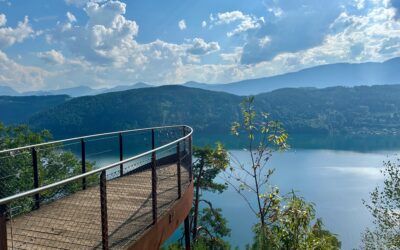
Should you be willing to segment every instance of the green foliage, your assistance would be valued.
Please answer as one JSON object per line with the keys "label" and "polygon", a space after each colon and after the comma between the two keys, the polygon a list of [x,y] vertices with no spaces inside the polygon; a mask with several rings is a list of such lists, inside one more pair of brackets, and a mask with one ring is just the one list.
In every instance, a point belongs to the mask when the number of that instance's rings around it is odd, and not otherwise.
{"label": "green foliage", "polygon": [[384,177],[383,188],[376,187],[374,191],[370,195],[370,203],[363,201],[365,205],[373,217],[374,229],[366,229],[362,237],[362,247],[365,249],[400,249],[400,234],[399,230],[400,220],[400,158],[396,162],[388,161],[384,163],[384,169],[381,171]]}
{"label": "green foliage", "polygon": [[[208,146],[202,148],[196,147],[194,148],[193,155],[196,160],[193,164],[193,172],[195,189],[193,205],[190,215],[192,219],[191,228],[193,241],[195,242],[194,247],[200,249],[204,246],[209,247],[206,249],[213,249],[217,250],[224,249],[229,249],[229,244],[222,238],[230,235],[230,230],[227,226],[226,219],[222,216],[221,209],[213,207],[211,202],[202,198],[201,193],[203,191],[215,192],[222,193],[227,187],[226,185],[215,182],[215,179],[219,173],[225,170],[229,163],[228,155],[222,144],[217,143],[215,149]],[[205,204],[204,208],[200,210],[200,203]]]}
{"label": "green foliage", "polygon": [[[21,150],[17,152],[5,153],[0,156],[0,175],[1,179],[0,186],[0,197],[5,197],[32,189],[34,187],[33,182],[33,178],[32,155],[30,150]],[[58,148],[63,144],[39,147],[37,150],[38,158],[39,186],[44,186],[81,173],[81,163],[70,151],[62,151]],[[0,150],[13,148],[45,142],[51,139],[51,134],[46,129],[38,133],[31,131],[28,126],[24,125],[14,126],[5,126],[0,123]],[[81,188],[81,184],[76,182],[59,187],[40,193],[42,201],[47,201],[64,196]],[[30,198],[25,198],[16,202],[15,206],[19,206],[21,212],[28,211],[32,208],[33,200]],[[92,170],[92,164],[87,163],[87,171]],[[90,177],[87,182],[89,182],[94,177]]]}
{"label": "green foliage", "polygon": [[214,181],[215,178],[220,172],[225,170],[229,163],[227,153],[222,144],[218,143],[217,142],[215,150],[209,146],[201,147],[194,147],[193,151],[193,155],[194,159],[196,159],[193,165],[194,185],[200,189],[206,191],[222,193],[226,189],[226,185],[218,183]]}
{"label": "green foliage", "polygon": [[341,244],[336,235],[335,235],[324,229],[321,219],[315,219],[315,212],[314,205],[297,196],[292,191],[292,193],[276,202],[273,209],[275,211],[268,227],[263,229],[259,224],[255,226],[255,231],[256,237],[251,249],[313,249],[317,250],[334,249],[340,249]]}
{"label": "green foliage", "polygon": [[[36,129],[48,128],[57,137],[65,137],[124,129],[168,124],[187,124],[193,126],[197,134],[217,135],[227,135],[229,130],[229,124],[239,119],[241,97],[221,92],[216,92],[178,86],[163,86],[165,87],[141,89],[75,98],[50,110],[44,111],[32,117],[29,122]],[[272,120],[278,120],[284,122],[285,129],[292,134],[391,134],[400,132],[400,85],[388,85],[386,86],[364,86],[351,88],[335,87],[320,89],[311,88],[283,89],[257,95],[255,99],[256,111],[268,110]],[[14,106],[9,106],[6,110],[12,110]],[[2,112],[0,107],[0,120]]]}
{"label": "green foliage", "polygon": [[0,96],[0,121],[6,124],[15,124],[26,123],[31,116],[37,113],[45,111],[49,109],[67,101],[70,97],[63,95],[57,95],[53,96],[18,96],[20,97],[12,96]]}
{"label": "green foliage", "polygon": [[[229,163],[228,157],[227,153],[222,144],[217,143],[215,149],[209,146],[203,147],[194,147],[193,152],[193,156],[195,160],[193,164],[194,194],[193,207],[190,212],[189,217],[191,218],[190,227],[190,231],[192,235],[192,248],[197,250],[206,249],[221,250],[230,249],[230,244],[223,239],[225,237],[230,235],[230,230],[227,226],[227,220],[223,217],[221,208],[214,208],[211,202],[202,198],[201,192],[204,191],[221,193],[227,188],[226,185],[218,183],[215,180],[218,174],[225,170]],[[181,242],[177,242],[168,246],[167,250],[183,249]],[[201,209],[200,204],[204,205]],[[184,236],[183,235],[180,241],[182,241]]]}
{"label": "green foliage", "polygon": [[[247,139],[247,147],[246,149],[249,153],[251,161],[249,166],[240,162],[237,158],[232,155],[232,164],[225,179],[242,197],[247,203],[251,210],[259,219],[260,225],[264,228],[269,219],[272,215],[274,206],[278,192],[278,189],[270,186],[269,182],[270,178],[274,172],[274,169],[268,169],[267,164],[273,154],[278,151],[284,151],[289,147],[287,143],[288,135],[284,129],[280,122],[271,119],[270,114],[263,112],[257,112],[254,106],[254,97],[246,97],[241,104],[241,109],[242,113],[241,120],[232,124],[231,132],[236,136],[240,136],[245,135]],[[257,202],[256,206],[247,196],[245,192],[250,192]]]}

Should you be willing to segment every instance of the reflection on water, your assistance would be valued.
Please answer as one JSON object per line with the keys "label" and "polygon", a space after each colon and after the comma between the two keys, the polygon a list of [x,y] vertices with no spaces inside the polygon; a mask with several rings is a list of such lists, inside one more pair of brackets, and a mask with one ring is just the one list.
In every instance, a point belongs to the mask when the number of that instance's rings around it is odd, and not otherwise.
{"label": "reflection on water", "polygon": [[[336,135],[334,136],[314,134],[289,134],[289,145],[295,149],[321,149],[348,150],[360,152],[371,152],[376,151],[400,149],[400,136],[366,136]],[[210,145],[214,145],[216,141],[223,142],[227,148],[242,148],[246,146],[246,138],[240,138],[227,134],[214,134],[216,135],[208,134],[205,135],[201,134],[195,134],[194,140],[195,144],[201,146],[209,144]]]}

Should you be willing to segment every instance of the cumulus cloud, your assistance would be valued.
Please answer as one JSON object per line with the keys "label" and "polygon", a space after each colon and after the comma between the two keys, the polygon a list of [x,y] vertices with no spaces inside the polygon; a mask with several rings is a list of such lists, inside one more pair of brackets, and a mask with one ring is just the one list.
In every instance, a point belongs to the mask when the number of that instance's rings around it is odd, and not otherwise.
{"label": "cumulus cloud", "polygon": [[218,51],[220,50],[220,46],[219,46],[218,42],[213,42],[207,43],[201,38],[195,38],[192,40],[192,44],[187,50],[190,54],[199,55],[203,55]]}
{"label": "cumulus cloud", "polygon": [[118,1],[110,1],[104,3],[88,2],[84,9],[89,18],[88,23],[84,26],[70,25],[76,20],[72,16],[67,14],[68,21],[62,25],[59,32],[54,34],[49,40],[58,42],[65,45],[74,54],[78,56],[82,56],[89,61],[100,64],[114,63],[120,66],[128,61],[126,51],[132,50],[136,45],[134,39],[138,32],[139,28],[135,21],[126,19],[124,15],[126,11],[126,4]]}
{"label": "cumulus cloud", "polygon": [[36,67],[29,66],[25,66],[17,63],[13,60],[8,57],[5,53],[0,50],[0,85],[3,85],[11,87],[17,90],[21,90],[25,91],[30,90],[36,90],[43,87],[45,78],[50,75],[47,71]]}
{"label": "cumulus cloud", "polygon": [[52,64],[63,64],[65,60],[65,59],[63,55],[60,51],[52,50],[49,51],[36,53],[38,54],[36,55],[47,63]]}
{"label": "cumulus cloud", "polygon": [[263,16],[258,18],[252,15],[246,15],[244,14],[240,11],[232,11],[230,12],[218,13],[215,17],[212,15],[210,15],[210,21],[211,23],[216,25],[229,24],[234,22],[238,22],[237,26],[231,31],[228,32],[227,35],[229,37],[251,30],[258,29],[265,23]]}
{"label": "cumulus cloud", "polygon": [[183,30],[187,28],[185,20],[181,19],[183,20],[181,20],[178,22],[178,26],[180,30]]}
{"label": "cumulus cloud", "polygon": [[3,48],[11,46],[16,43],[20,43],[33,34],[33,30],[29,24],[29,20],[27,16],[25,17],[23,22],[19,22],[17,26],[18,27],[13,28],[9,27],[4,27],[6,24],[7,20],[5,15],[1,13],[0,18],[0,48]]}
{"label": "cumulus cloud", "polygon": [[206,21],[202,21],[201,25],[204,29],[207,25],[207,22]]}
{"label": "cumulus cloud", "polygon": [[0,27],[5,25],[7,21],[5,14],[0,14]]}
{"label": "cumulus cloud", "polygon": [[[271,1],[267,8],[265,22],[254,32],[246,32],[246,42],[243,47],[243,51],[241,63],[246,64],[252,64],[271,60],[276,56],[283,53],[294,53],[299,51],[306,50],[321,45],[326,37],[331,31],[329,27],[343,10],[350,9],[357,11],[355,6],[356,2],[352,1],[339,0],[335,1],[326,1],[322,5],[320,0],[298,1],[283,0],[279,1]],[[269,43],[263,43],[261,39],[267,36],[269,39]]]}
{"label": "cumulus cloud", "polygon": [[[158,40],[142,44],[135,40],[140,29],[134,20],[130,20],[125,17],[126,5],[119,1],[84,2],[83,8],[88,17],[86,23],[78,23],[72,13],[67,13],[64,22],[59,24],[58,31],[52,34],[48,33],[46,37],[57,46],[57,50],[44,51],[36,55],[47,63],[54,65],[62,65],[62,67],[53,67],[51,75],[41,74],[45,78],[44,84],[53,88],[89,84],[96,87],[110,86],[129,82],[142,81],[158,83],[179,83],[192,80],[202,82],[221,83],[284,73],[322,64],[346,61],[350,62],[381,61],[400,54],[400,29],[393,4],[385,4],[381,1],[367,0],[361,9],[361,0],[346,4],[344,0],[335,3],[327,2],[321,5],[319,0],[301,1],[281,0],[277,6],[272,5],[265,9],[265,19],[261,16],[248,15],[239,11],[226,12],[210,15],[209,20],[202,22],[202,27],[215,28],[214,33],[221,30],[229,36],[239,36],[241,39],[230,39],[239,43],[222,49],[217,41],[205,41],[202,37],[186,40],[179,44]],[[213,58],[222,59],[212,64],[204,63],[203,57],[207,57],[213,52]],[[7,76],[0,73],[3,80]],[[55,82],[62,86],[53,86]]]}

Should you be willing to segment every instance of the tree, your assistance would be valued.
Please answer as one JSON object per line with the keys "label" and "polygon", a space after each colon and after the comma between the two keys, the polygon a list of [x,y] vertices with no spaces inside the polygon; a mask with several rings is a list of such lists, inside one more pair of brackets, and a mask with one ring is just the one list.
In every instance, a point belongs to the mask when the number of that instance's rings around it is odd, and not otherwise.
{"label": "tree", "polygon": [[270,226],[263,232],[259,224],[255,226],[255,240],[250,249],[256,250],[263,249],[283,249],[287,250],[294,249],[312,249],[316,250],[335,249],[340,249],[341,244],[336,236],[323,228],[322,219],[315,219],[315,209],[313,204],[305,201],[302,197],[298,197],[293,191],[281,199],[277,200],[274,210],[276,211],[275,217],[271,221]]}
{"label": "tree", "polygon": [[242,115],[242,122],[233,122],[232,133],[237,136],[245,134],[247,138],[247,150],[250,156],[250,165],[244,164],[235,156],[231,155],[231,165],[225,179],[246,202],[250,209],[258,219],[258,223],[254,226],[255,241],[251,248],[255,250],[262,249],[340,249],[340,243],[335,236],[323,228],[321,220],[317,220],[315,224],[310,223],[315,219],[314,205],[297,196],[293,192],[282,197],[279,192],[279,188],[271,185],[270,179],[276,169],[268,169],[268,163],[274,152],[283,151],[289,148],[287,143],[288,135],[280,122],[272,120],[269,114],[263,112],[257,113],[253,105],[254,97],[248,97],[241,103]]}
{"label": "tree", "polygon": [[363,202],[373,217],[374,229],[367,228],[362,237],[362,248],[367,249],[400,249],[400,159],[397,159],[395,162],[391,161],[384,162],[384,169],[381,171],[384,177],[383,188],[376,187],[370,195],[370,201],[369,203],[364,200]]}
{"label": "tree", "polygon": [[[288,146],[287,141],[288,135],[283,128],[280,122],[275,121],[271,119],[269,114],[262,112],[259,118],[253,105],[254,97],[246,97],[241,104],[242,116],[242,121],[233,123],[231,130],[235,136],[240,136],[243,132],[247,138],[247,149],[251,158],[250,166],[244,164],[237,158],[231,154],[232,164],[225,178],[226,182],[232,186],[241,196],[247,203],[252,212],[257,216],[262,230],[268,225],[270,219],[274,213],[273,209],[275,205],[278,192],[277,188],[270,187],[269,182],[270,178],[275,170],[267,168],[267,164],[274,152],[287,150]],[[244,191],[250,191],[256,201],[256,205],[254,205]]]}
{"label": "tree", "polygon": [[[200,148],[201,147],[194,147],[193,156],[196,160],[193,164],[194,194],[193,207],[190,212],[191,223],[190,224],[190,230],[192,234],[193,249],[213,249],[217,250],[221,249],[229,249],[229,244],[222,238],[230,235],[230,230],[227,226],[227,220],[223,217],[221,208],[214,208],[211,202],[203,198],[201,194],[204,191],[221,193],[227,188],[226,185],[215,182],[217,175],[227,167],[229,162],[228,160],[227,153],[222,144],[217,143],[216,148],[215,149],[208,146]],[[182,249],[182,244],[176,243],[169,246],[168,249]],[[200,204],[205,206],[200,210]]]}
{"label": "tree", "polygon": [[[14,194],[32,189],[34,187],[33,182],[32,153],[30,150],[20,150],[0,155],[0,199]],[[51,144],[53,145],[44,146],[37,149],[38,159],[39,185],[43,186],[81,173],[81,163],[72,152],[61,150],[64,144]],[[49,131],[33,132],[27,125],[9,126],[8,127],[0,123],[0,150],[2,150],[41,143],[51,139],[52,137]],[[60,198],[81,188],[81,183],[75,182],[61,187],[46,191],[41,193],[41,200],[45,202]],[[21,208],[19,212],[26,212],[31,210],[34,202],[32,198],[24,198],[14,202],[13,206]],[[87,172],[92,169],[92,163],[86,163]],[[88,183],[94,176],[87,179]]]}

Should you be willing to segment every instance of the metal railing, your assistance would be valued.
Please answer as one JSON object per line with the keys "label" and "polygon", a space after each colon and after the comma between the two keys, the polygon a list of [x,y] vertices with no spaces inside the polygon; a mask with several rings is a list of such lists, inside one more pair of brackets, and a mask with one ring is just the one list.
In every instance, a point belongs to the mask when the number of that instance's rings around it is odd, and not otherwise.
{"label": "metal railing", "polygon": [[[177,199],[181,197],[183,191],[192,180],[192,127],[177,125],[121,131],[92,135],[32,145],[0,151],[0,249],[27,247],[30,243],[40,248],[55,246],[62,248],[76,247],[99,248],[121,247],[131,242],[147,228],[157,222],[157,218]],[[115,163],[101,165],[104,158]],[[125,158],[128,154],[132,156]]]}

